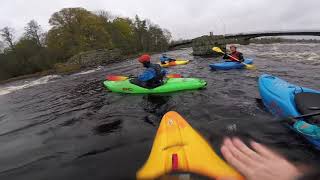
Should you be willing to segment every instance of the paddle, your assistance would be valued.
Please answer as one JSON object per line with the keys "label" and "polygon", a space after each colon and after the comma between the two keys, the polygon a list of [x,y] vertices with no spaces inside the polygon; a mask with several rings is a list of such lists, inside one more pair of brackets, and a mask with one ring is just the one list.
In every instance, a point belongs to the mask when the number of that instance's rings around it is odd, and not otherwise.
{"label": "paddle", "polygon": [[[279,123],[288,123],[292,125],[293,124],[299,120],[299,119],[311,117],[320,115],[320,111],[319,111],[312,113],[308,114],[300,115],[302,116],[290,117],[284,118],[279,120],[275,120],[267,122],[266,122],[267,124],[272,123],[270,124]],[[314,124],[315,123],[308,122],[308,120],[304,120],[310,124]]]}
{"label": "paddle", "polygon": [[316,111],[318,112],[315,112],[307,114],[301,115],[302,116],[290,117],[290,118],[294,119],[298,119],[310,117],[320,115],[320,111]]}
{"label": "paddle", "polygon": [[[320,111],[315,111],[317,112],[314,112],[307,114],[302,115],[294,117],[290,117],[283,119],[275,121],[272,121],[272,123],[285,122],[295,123],[298,119],[310,117],[320,115]],[[266,107],[264,106],[261,98],[256,98],[256,99],[258,106],[262,109]],[[320,107],[310,107],[307,109],[314,110],[320,110]]]}
{"label": "paddle", "polygon": [[280,122],[281,122],[296,123],[294,122],[298,121],[298,119],[304,118],[311,117],[315,116],[320,115],[320,111],[316,111],[318,112],[314,112],[312,113],[306,114],[299,116],[293,117],[289,117],[285,119],[280,120]]}
{"label": "paddle", "polygon": [[[245,65],[246,69],[254,70],[257,68],[253,65],[247,64],[243,62],[242,62],[238,59],[232,56],[227,54],[228,57],[232,58],[231,60],[238,62],[244,65]],[[218,53],[226,54],[226,53],[222,51],[219,47],[213,47],[212,50]]]}
{"label": "paddle", "polygon": [[[112,75],[108,75],[106,78],[106,80],[111,81],[122,81],[126,80],[130,78],[131,78],[133,77],[122,76]],[[181,78],[183,77],[179,74],[170,74],[165,77],[169,78]]]}

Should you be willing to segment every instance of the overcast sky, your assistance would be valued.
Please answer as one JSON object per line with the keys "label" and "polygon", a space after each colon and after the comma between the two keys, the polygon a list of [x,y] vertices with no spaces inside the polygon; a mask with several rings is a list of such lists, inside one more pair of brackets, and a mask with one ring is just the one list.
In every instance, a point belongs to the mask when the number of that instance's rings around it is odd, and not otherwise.
{"label": "overcast sky", "polygon": [[82,7],[92,11],[103,9],[109,11],[117,15],[132,17],[136,14],[149,19],[153,22],[170,31],[175,39],[182,38],[192,38],[207,34],[211,31],[218,34],[274,30],[320,30],[320,0],[277,0],[279,1],[271,0],[1,0],[0,11],[0,28],[7,26],[15,28],[18,34],[22,32],[26,23],[32,19],[34,19],[40,23],[45,30],[49,30],[48,20],[53,13],[67,7]]}

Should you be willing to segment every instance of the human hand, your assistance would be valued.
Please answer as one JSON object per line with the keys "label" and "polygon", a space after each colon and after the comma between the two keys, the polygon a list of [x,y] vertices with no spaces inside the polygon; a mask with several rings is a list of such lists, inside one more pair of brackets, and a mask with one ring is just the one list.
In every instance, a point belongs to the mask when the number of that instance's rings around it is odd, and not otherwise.
{"label": "human hand", "polygon": [[295,179],[301,175],[301,173],[298,168],[276,153],[272,151],[268,148],[260,144],[255,142],[251,142],[252,150],[239,139],[237,138],[226,138],[223,143],[221,150],[222,153],[227,162],[242,174],[248,180],[270,180],[274,179],[281,180],[291,180]]}

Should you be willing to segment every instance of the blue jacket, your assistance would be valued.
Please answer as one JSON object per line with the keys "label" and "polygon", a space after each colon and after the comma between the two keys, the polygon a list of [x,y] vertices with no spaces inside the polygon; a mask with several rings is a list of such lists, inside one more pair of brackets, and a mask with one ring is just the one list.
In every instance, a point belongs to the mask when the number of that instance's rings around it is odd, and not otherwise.
{"label": "blue jacket", "polygon": [[[141,73],[138,77],[138,79],[141,81],[146,82],[152,79],[155,79],[157,77],[157,73],[155,69],[152,67],[147,68],[143,73]],[[164,77],[167,73],[167,71],[161,68],[161,76]]]}

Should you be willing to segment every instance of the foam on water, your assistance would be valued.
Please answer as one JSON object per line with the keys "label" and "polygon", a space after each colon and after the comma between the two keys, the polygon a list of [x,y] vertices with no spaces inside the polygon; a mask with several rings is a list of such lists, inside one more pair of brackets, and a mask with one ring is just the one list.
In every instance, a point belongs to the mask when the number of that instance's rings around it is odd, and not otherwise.
{"label": "foam on water", "polygon": [[42,84],[46,84],[47,83],[51,80],[56,79],[60,77],[59,75],[49,75],[40,78],[36,80],[30,81],[26,81],[22,84],[16,85],[10,85],[2,87],[0,87],[0,95],[3,95],[11,93],[15,91],[30,87]]}
{"label": "foam on water", "polygon": [[81,75],[89,74],[97,71],[101,69],[103,67],[100,66],[95,69],[90,70],[86,71],[84,71],[74,74],[74,76]]}
{"label": "foam on water", "polygon": [[240,51],[241,51],[245,54],[253,54],[261,58],[276,59],[279,61],[290,62],[304,62],[310,64],[318,64],[320,59],[320,52],[319,50],[320,44],[315,44],[317,43],[312,44],[296,43],[289,43],[283,44],[277,43],[275,44],[251,44],[247,46],[240,46]]}

